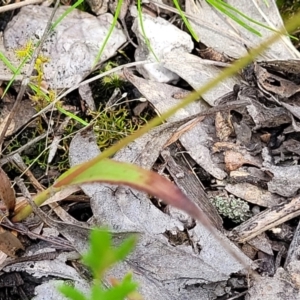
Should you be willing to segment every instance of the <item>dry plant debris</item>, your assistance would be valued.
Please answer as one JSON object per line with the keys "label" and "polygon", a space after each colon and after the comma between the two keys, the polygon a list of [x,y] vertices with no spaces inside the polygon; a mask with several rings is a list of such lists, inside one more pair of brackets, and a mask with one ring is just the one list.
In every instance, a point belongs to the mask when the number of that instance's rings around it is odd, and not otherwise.
{"label": "dry plant debris", "polygon": [[[286,36],[268,48],[258,60],[233,77],[227,79],[193,103],[179,111],[162,124],[113,155],[115,160],[133,163],[149,170],[153,169],[173,182],[195,203],[203,210],[218,231],[218,238],[212,236],[207,228],[184,213],[150,196],[127,187],[104,184],[87,184],[70,188],[51,197],[43,209],[34,208],[35,213],[21,223],[11,224],[10,217],[21,209],[32,196],[18,179],[19,188],[12,189],[12,181],[17,174],[23,176],[32,195],[42,191],[67,168],[88,160],[101,153],[98,146],[132,132],[154,116],[165,112],[179,102],[192,90],[201,87],[229,64],[260,43],[260,39],[217,13],[206,1],[181,3],[202,43],[194,43],[189,33],[176,26],[174,8],[151,0],[143,10],[144,29],[152,50],[145,39],[135,4],[125,0],[117,24],[99,61],[94,65],[98,51],[108,33],[113,17],[108,11],[116,12],[116,1],[88,1],[94,15],[76,9],[67,15],[47,38],[40,51],[44,58],[31,79],[41,91],[27,89],[19,111],[11,114],[13,103],[20,88],[19,83],[29,67],[29,59],[1,102],[0,130],[6,138],[2,145],[0,161],[0,189],[1,207],[0,250],[4,253],[1,257],[0,296],[9,295],[7,299],[44,299],[63,299],[54,288],[58,280],[70,280],[83,291],[88,291],[89,277],[78,261],[79,255],[87,249],[87,235],[92,226],[108,225],[113,232],[116,244],[130,233],[138,233],[140,238],[134,253],[107,274],[106,285],[111,277],[120,279],[130,268],[144,299],[249,299],[299,299],[299,228],[300,150],[299,119],[300,71],[299,54]],[[0,25],[4,29],[0,49],[16,69],[19,63],[15,52],[39,41],[53,8],[41,5],[24,6],[7,24]],[[246,0],[228,2],[262,23],[279,28],[282,22],[274,1],[269,1],[269,6]],[[0,96],[13,75],[0,59]],[[26,290],[24,272],[40,283]],[[100,142],[96,132],[111,132],[112,138]],[[47,148],[51,149],[32,167],[33,160]],[[54,21],[68,8],[61,5],[54,17]],[[43,91],[53,103],[49,106],[40,97]],[[116,112],[116,119],[106,122],[110,112]],[[9,116],[13,116],[11,126],[4,132]],[[266,29],[262,29],[264,39],[272,33]],[[11,286],[12,275],[18,295]],[[66,117],[57,111],[68,111]],[[137,66],[125,68],[129,62]],[[88,75],[90,83],[82,83]],[[88,126],[84,129],[79,119]],[[102,66],[111,57],[110,62]]]}

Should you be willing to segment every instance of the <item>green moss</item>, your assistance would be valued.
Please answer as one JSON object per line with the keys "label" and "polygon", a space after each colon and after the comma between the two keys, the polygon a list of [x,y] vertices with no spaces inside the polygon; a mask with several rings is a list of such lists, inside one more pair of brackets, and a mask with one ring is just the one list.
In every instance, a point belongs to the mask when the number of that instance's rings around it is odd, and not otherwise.
{"label": "green moss", "polygon": [[[47,162],[49,154],[49,149],[45,149],[50,145],[51,141],[46,142],[46,139],[43,139],[38,142],[25,150],[20,154],[24,162],[27,166],[31,166],[31,168],[42,170],[46,170],[47,166]],[[64,130],[62,137],[62,141],[60,142],[60,146],[57,151],[56,156],[50,166],[56,168],[59,172],[63,172],[70,168],[68,157],[68,151],[70,140],[70,138],[63,139],[76,130],[74,126],[75,121],[70,119],[68,126]],[[8,155],[12,152],[19,149],[21,146],[25,145],[32,140],[38,136],[44,133],[46,131],[41,127],[43,127],[40,120],[34,128],[29,128],[25,130],[21,133],[7,145],[5,152],[6,155]],[[16,169],[11,165],[7,168],[7,172],[8,171]]]}
{"label": "green moss", "polygon": [[101,150],[105,149],[126,136],[131,134],[141,126],[133,123],[128,115],[127,109],[121,107],[116,109],[103,109],[97,112],[91,112],[91,114],[94,118],[94,124],[93,128],[97,138],[97,143],[100,149]]}

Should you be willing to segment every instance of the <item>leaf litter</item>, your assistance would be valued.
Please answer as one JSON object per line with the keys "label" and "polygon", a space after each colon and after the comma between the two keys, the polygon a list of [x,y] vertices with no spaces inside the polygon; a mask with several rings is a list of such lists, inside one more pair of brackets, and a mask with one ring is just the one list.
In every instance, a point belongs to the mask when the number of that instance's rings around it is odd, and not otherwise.
{"label": "leaf litter", "polygon": [[[300,187],[298,162],[300,151],[298,98],[299,94],[299,55],[287,38],[283,38],[265,52],[260,59],[235,76],[224,81],[189,106],[179,111],[166,122],[113,155],[115,160],[136,164],[148,170],[154,169],[174,183],[195,203],[202,209],[218,230],[218,239],[211,235],[207,228],[184,213],[146,194],[128,187],[105,184],[83,184],[80,189],[90,198],[89,222],[78,222],[67,213],[71,206],[62,201],[62,207],[55,203],[70,193],[52,199],[51,207],[64,222],[52,220],[45,216],[39,216],[47,225],[57,229],[68,242],[65,246],[70,247],[81,253],[86,249],[88,229],[95,225],[109,225],[117,240],[131,233],[139,232],[139,243],[131,256],[108,273],[108,277],[120,278],[131,268],[145,299],[215,299],[219,297],[245,295],[246,299],[258,299],[262,296],[267,299],[299,299],[299,267],[297,254],[299,227],[295,226],[300,212],[298,191]],[[196,47],[201,56],[199,48],[212,49],[221,55],[215,53],[200,57],[190,53],[193,48],[189,35],[161,17],[144,15],[145,24],[154,52],[159,54],[160,62],[156,62],[143,40],[135,10],[132,5],[127,15],[134,19],[134,28],[115,29],[120,36],[110,40],[114,48],[108,47],[104,58],[111,57],[128,38],[128,34],[137,41],[138,47],[135,51],[135,60],[152,60],[150,64],[131,70],[124,70],[122,78],[137,96],[147,98],[148,106],[141,111],[154,111],[159,115],[179,102],[190,90],[198,88],[217,75],[228,63],[240,57],[261,41],[246,30],[231,22],[205,2],[198,4],[187,0],[186,10],[201,41]],[[109,23],[112,19],[110,14],[101,15],[97,20],[94,16],[74,10],[62,23],[70,34],[70,39],[51,36],[43,49],[51,58],[44,71],[45,85],[60,89],[76,85],[92,71],[91,65],[101,42],[92,38],[100,29],[99,22]],[[39,238],[20,258],[28,257],[28,261],[13,262],[9,267],[5,261],[2,267],[5,275],[13,271],[24,271],[36,277],[52,275],[57,279],[71,279],[84,290],[87,283],[76,270],[65,263],[67,259],[73,260],[77,258],[62,250],[62,259],[40,254],[41,246],[47,254],[63,249],[64,240],[50,238],[30,230],[34,219],[31,215],[28,222],[18,226],[11,224],[7,218],[3,224],[32,239]],[[14,62],[12,49],[23,45],[28,38],[39,36],[51,9],[35,5],[23,8],[7,26],[0,49]],[[68,147],[71,166],[87,161],[100,153],[96,142],[96,138],[91,127],[76,134]],[[282,23],[274,1],[269,1],[269,7],[259,6],[252,1],[240,1],[237,8],[246,11],[252,18],[278,29]],[[16,250],[23,248],[21,234],[17,238],[6,229],[2,251],[13,257]],[[9,210],[14,209],[12,190],[4,174],[0,195]],[[253,270],[249,286],[243,276],[247,273],[242,263],[227,252],[228,248],[242,257]],[[84,30],[72,25],[71,18],[94,21],[95,30]],[[42,20],[37,27],[24,26],[28,31],[20,37],[20,24],[31,23],[38,15]],[[82,95],[81,109],[88,92],[89,110],[95,108],[89,87],[80,91]],[[285,225],[295,232],[282,240],[278,239],[278,232],[284,232]],[[30,120],[15,115],[15,121],[21,118],[24,123],[7,133],[7,138]],[[0,72],[0,80],[7,80],[11,75],[3,65]],[[97,14],[107,12],[107,5],[99,5],[91,8]],[[49,299],[58,299],[51,287],[52,279],[48,285]],[[36,290],[38,299],[44,291],[41,284]],[[181,46],[184,39],[189,40],[190,47]],[[227,57],[216,62],[210,59],[220,58],[224,53]],[[128,24],[123,12],[122,27]],[[272,33],[262,28],[263,37]],[[216,109],[212,112],[205,114],[211,105]],[[127,100],[127,110],[134,109]],[[88,39],[76,37],[80,32]],[[169,38],[159,33],[168,31]],[[179,32],[183,38],[173,39]],[[40,184],[36,184],[37,190],[43,188]],[[49,268],[54,262],[57,269]],[[1,159],[3,166],[9,161]],[[88,50],[88,54],[82,54],[83,49]],[[239,287],[235,280],[242,282]],[[57,152],[60,146],[56,143]]]}

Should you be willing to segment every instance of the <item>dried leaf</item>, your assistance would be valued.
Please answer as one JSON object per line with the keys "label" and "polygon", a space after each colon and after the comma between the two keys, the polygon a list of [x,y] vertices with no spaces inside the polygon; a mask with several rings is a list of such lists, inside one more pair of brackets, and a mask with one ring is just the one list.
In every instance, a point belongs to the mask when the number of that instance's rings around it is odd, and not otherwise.
{"label": "dried leaf", "polygon": [[12,187],[11,188],[11,183],[8,177],[1,167],[0,168],[0,197],[1,199],[4,203],[7,209],[11,212],[14,210],[16,200],[14,191]]}
{"label": "dried leaf", "polygon": [[246,155],[239,152],[233,151],[230,150],[225,152],[224,158],[226,166],[226,168],[228,171],[232,171],[236,170],[245,164],[248,164],[260,167],[258,160],[251,156],[246,154]]}
{"label": "dried leaf", "polygon": [[1,228],[0,229],[0,250],[4,252],[6,254],[11,257],[15,257],[15,252],[19,249],[24,249],[23,245],[21,243],[17,237],[13,234],[12,233]]}
{"label": "dried leaf", "polygon": [[229,137],[234,131],[234,129],[230,119],[230,113],[228,112],[217,112],[215,118],[215,122],[216,134],[220,141],[227,141]]}

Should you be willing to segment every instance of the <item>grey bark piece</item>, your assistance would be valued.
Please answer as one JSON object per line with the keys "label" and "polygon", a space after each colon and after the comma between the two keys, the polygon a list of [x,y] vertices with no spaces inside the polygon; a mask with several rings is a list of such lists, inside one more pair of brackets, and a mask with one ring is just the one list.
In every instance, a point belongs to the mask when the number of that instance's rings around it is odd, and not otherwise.
{"label": "grey bark piece", "polygon": [[202,122],[197,124],[197,125],[189,131],[185,133],[180,137],[180,141],[184,147],[189,153],[194,160],[204,169],[210,174],[216,178],[222,180],[228,175],[213,161],[209,148],[213,142],[213,140],[209,134],[210,126]]}
{"label": "grey bark piece", "polygon": [[[198,287],[198,293],[195,292],[193,285],[227,280],[230,273],[239,271],[244,268],[225,252],[222,244],[214,239],[208,231],[201,225],[197,225],[197,237],[201,236],[200,238],[202,250],[200,254],[194,253],[192,247],[183,245],[176,247],[171,246],[162,234],[166,231],[176,232],[183,229],[182,223],[173,219],[156,208],[144,194],[127,188],[96,184],[81,185],[86,194],[91,196],[91,205],[97,223],[109,225],[115,232],[140,232],[139,244],[133,254],[127,259],[126,264],[135,270],[134,274],[141,286],[141,291],[145,299],[199,299],[215,299],[212,295],[205,290],[202,296],[202,289]],[[164,124],[130,144],[115,155],[114,159],[134,163],[142,166],[147,169],[151,168],[161,150],[163,145],[173,132],[173,128],[168,125]],[[88,160],[98,154],[99,150],[90,133],[85,132],[76,136],[73,140],[70,147],[70,160],[72,165]],[[122,263],[118,267],[128,271],[128,267]],[[192,294],[185,290],[185,286],[191,286]],[[120,272],[116,271],[113,276],[120,278]],[[216,257],[222,257],[222,264]],[[228,243],[228,240],[224,239],[224,243]]]}
{"label": "grey bark piece", "polygon": [[273,193],[277,193],[279,195],[286,197],[293,197],[300,188],[300,165],[284,166],[276,166],[272,164],[272,159],[267,148],[263,148],[262,153],[262,157],[264,161],[262,170],[266,171],[271,172],[273,176],[271,181],[268,182],[268,190]]}
{"label": "grey bark piece", "polygon": [[288,265],[294,261],[298,261],[299,259],[300,241],[300,221],[294,233],[292,242],[291,243],[288,250],[287,256],[285,261],[284,268],[286,269]]}
{"label": "grey bark piece", "polygon": [[[186,52],[191,52],[193,48],[193,43],[190,35],[179,29],[169,22],[159,17],[155,18],[149,15],[143,14],[143,25],[148,39],[155,54],[159,60],[175,51],[179,54]],[[164,67],[156,61],[144,40],[143,33],[140,26],[140,22],[138,18],[136,18],[133,24],[132,29],[137,37],[139,46],[135,52],[135,61],[152,60],[153,62],[142,66],[138,66],[137,69],[145,78],[160,82],[171,82],[175,83],[179,80],[179,76]]]}
{"label": "grey bark piece", "polygon": [[4,272],[13,272],[17,271],[21,272],[26,272],[33,275],[34,277],[38,278],[50,276],[54,276],[60,278],[72,280],[80,282],[81,280],[83,283],[83,280],[74,268],[66,264],[67,257],[68,253],[61,253],[56,259],[52,260],[31,261],[23,262],[16,263],[5,267],[3,269]]}
{"label": "grey bark piece", "polygon": [[287,197],[291,197],[295,195],[300,188],[300,165],[295,165],[286,167],[272,166],[264,167],[263,170],[271,172],[273,175],[272,181],[268,182],[268,189],[271,193],[275,193],[282,196]]}
{"label": "grey bark piece", "polygon": [[274,277],[261,277],[255,281],[253,287],[250,288],[246,297],[246,300],[262,300],[260,299],[269,300],[295,300],[300,299],[300,293],[297,287],[293,284],[291,276],[285,271],[279,267]]}
{"label": "grey bark piece", "polygon": [[244,262],[250,265],[250,259],[243,254],[239,248],[235,246],[232,242],[220,234],[219,234],[221,241],[223,238],[223,242],[221,242],[211,235],[210,231],[199,223],[197,223],[196,227],[188,231],[192,238],[193,242],[200,245],[201,250],[198,257],[220,272],[229,275],[240,271],[244,269],[243,265],[235,259],[233,257],[229,256],[227,251],[224,251],[224,243],[226,243],[229,248],[233,248],[233,252],[241,253],[240,254]]}
{"label": "grey bark piece", "polygon": [[[105,224],[109,226],[114,230],[118,232],[136,231],[141,232],[147,232],[153,234],[163,233],[166,230],[174,231],[178,226],[182,231],[183,227],[182,224],[171,218],[156,208],[145,194],[126,187],[119,187],[103,184],[88,184],[81,187],[87,195],[91,197],[91,205],[93,212],[98,224]],[[156,131],[146,135],[124,148],[115,155],[114,159],[120,161],[125,161],[135,163],[145,168],[150,169],[152,165],[156,160],[163,145],[173,132]],[[71,165],[78,164],[94,157],[100,153],[97,145],[90,134],[83,136],[79,133],[72,141],[70,147],[70,159]],[[153,147],[151,151],[147,150],[148,146]],[[158,142],[154,147],[155,139]]]}
{"label": "grey bark piece", "polygon": [[[202,285],[211,282],[220,282],[227,280],[227,276],[219,272],[204,262],[195,255],[191,253],[181,250],[176,247],[171,246],[156,236],[152,237],[146,234],[139,235],[139,242],[133,254],[129,256],[125,263],[118,264],[114,269],[108,272],[108,277],[114,277],[121,278],[129,269],[133,269],[133,277],[139,284],[141,293],[144,300],[163,299],[174,299],[183,300],[187,299],[196,300],[200,299],[207,300],[216,299],[216,295],[202,288]],[[201,287],[195,287],[196,284],[201,284]]]}
{"label": "grey bark piece", "polygon": [[[61,294],[58,289],[58,287],[65,283],[64,281],[60,280],[51,280],[47,282],[45,282],[35,288],[35,295],[37,295],[31,299],[33,300],[66,300],[66,297]],[[86,295],[89,293],[90,289],[90,285],[86,282],[85,283],[76,281],[75,280],[74,287],[79,290]]]}
{"label": "grey bark piece", "polygon": [[[257,46],[262,42],[262,38],[257,36],[240,26],[230,19],[211,7],[207,2],[196,3],[192,1],[187,1],[186,6],[186,12],[198,18],[200,22],[190,20],[195,31],[199,37],[202,43],[222,53],[225,53],[231,57],[238,58],[247,54],[246,44],[249,49]],[[268,1],[268,6],[264,3],[260,2],[245,0],[240,1],[230,0],[226,2],[245,14],[249,17],[268,26],[275,28],[278,30],[283,26],[283,23],[274,0]],[[282,37],[262,54],[263,59],[286,59],[299,57],[294,47],[287,37]],[[258,30],[262,35],[265,40],[274,33],[269,30],[248,22],[250,26]],[[205,20],[205,24],[203,24],[202,20]],[[246,23],[247,21],[243,19]]]}
{"label": "grey bark piece", "polygon": [[[69,88],[79,83],[90,72],[98,52],[102,45],[111,25],[113,18],[112,14],[106,14],[102,15],[97,18],[87,13],[75,9],[64,18],[50,35],[45,42],[42,49],[41,54],[47,58],[49,58],[49,62],[44,64],[44,80],[49,84],[52,89],[57,88]],[[36,42],[41,36],[52,11],[52,8],[41,6],[26,6],[10,21],[4,33],[4,45],[7,51],[11,54],[14,49],[22,47],[30,40]],[[113,56],[119,47],[126,42],[126,37],[120,27],[116,26],[101,56],[101,62],[102,62]],[[68,7],[60,6],[55,14],[54,21],[65,12]],[[26,67],[22,70],[26,72]],[[2,65],[0,63],[0,71]]]}
{"label": "grey bark piece", "polygon": [[[216,66],[210,64],[206,64],[204,60],[194,55],[187,53],[180,53],[173,51],[172,53],[168,53],[164,58],[162,62],[165,67],[171,71],[177,74],[191,85],[193,89],[197,90],[205,84],[214,78],[220,73],[221,69]],[[213,89],[202,95],[201,95],[204,100],[212,106],[214,106],[217,99],[224,95],[224,94],[232,91],[234,85],[240,82],[238,76],[233,76],[235,77],[230,77],[224,80],[216,86]]]}
{"label": "grey bark piece", "polygon": [[[126,77],[154,107],[158,113],[162,114],[172,107],[178,104],[182,100],[179,98],[183,98],[190,93],[189,91],[170,85],[153,81],[148,80],[138,77],[127,71],[123,71]],[[193,102],[187,106],[181,109],[168,119],[169,122],[175,122],[186,117],[196,114],[209,108],[209,107],[205,102],[200,100],[199,102]]]}
{"label": "grey bark piece", "polygon": [[78,88],[78,91],[82,99],[83,100],[84,100],[89,110],[96,111],[96,106],[93,98],[92,91],[89,85],[90,84],[86,84],[81,86]]}
{"label": "grey bark piece", "polygon": [[227,184],[225,188],[228,192],[251,203],[259,205],[265,207],[271,207],[277,205],[281,203],[285,200],[281,197],[268,191],[262,189],[252,184],[248,183],[240,183],[236,184]]}
{"label": "grey bark piece", "polygon": [[274,255],[270,241],[267,237],[265,233],[263,233],[248,241],[247,243],[254,247],[254,248],[272,256]]}

